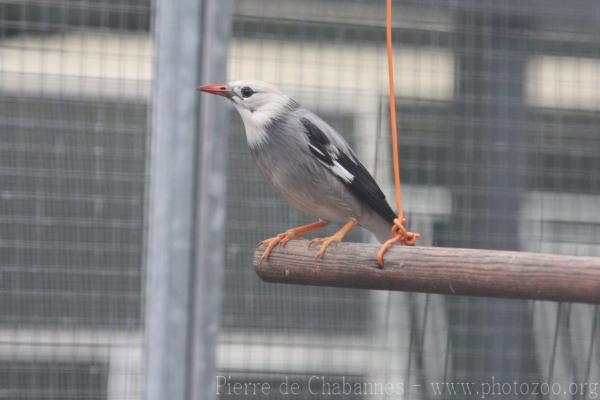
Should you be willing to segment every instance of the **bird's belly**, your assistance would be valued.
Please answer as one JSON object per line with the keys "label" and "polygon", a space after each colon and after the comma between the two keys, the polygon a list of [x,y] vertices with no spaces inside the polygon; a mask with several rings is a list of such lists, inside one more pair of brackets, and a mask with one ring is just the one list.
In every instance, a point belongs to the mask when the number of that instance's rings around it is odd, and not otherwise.
{"label": "bird's belly", "polygon": [[321,219],[334,222],[345,221],[350,217],[354,216],[354,213],[346,206],[339,203],[335,203],[322,198],[318,198],[308,195],[305,196],[289,191],[289,188],[274,186],[278,193],[294,207],[308,214],[313,215]]}
{"label": "bird's belly", "polygon": [[321,219],[334,222],[345,221],[351,217],[359,218],[360,206],[339,180],[318,164],[297,163],[292,160],[269,160],[268,167],[263,159],[257,158],[257,164],[264,177],[270,182],[277,193],[296,208],[308,214],[313,215]]}

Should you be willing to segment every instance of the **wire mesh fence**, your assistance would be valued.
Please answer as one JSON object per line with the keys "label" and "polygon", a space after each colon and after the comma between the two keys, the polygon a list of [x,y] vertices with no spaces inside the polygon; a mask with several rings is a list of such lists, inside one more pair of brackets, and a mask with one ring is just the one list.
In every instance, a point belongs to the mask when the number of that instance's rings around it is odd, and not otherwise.
{"label": "wire mesh fence", "polygon": [[[51,1],[0,1],[0,397],[10,399],[134,399],[141,398],[144,324],[144,241],[146,222],[148,138],[153,54],[151,20],[155,5],[146,0],[67,0]],[[593,0],[530,2],[526,1],[394,1],[395,70],[403,193],[410,228],[422,233],[421,245],[499,249],[600,256],[600,8]],[[280,200],[254,169],[239,115],[231,108],[228,131],[226,260],[215,388],[221,398],[239,398],[234,383],[269,383],[269,395],[257,391],[256,398],[324,398],[371,399],[482,398],[499,392],[506,397],[597,398],[600,375],[598,306],[274,285],[259,282],[250,264],[256,242],[311,219]],[[388,116],[383,0],[237,0],[232,18],[232,36],[228,48],[228,77],[268,80],[342,132],[391,199],[392,187]],[[356,230],[347,240],[374,240],[366,231]]]}
{"label": "wire mesh fence", "polygon": [[[394,35],[403,192],[411,228],[424,233],[421,244],[496,249],[539,251],[583,255],[598,255],[598,232],[598,117],[597,6],[581,1],[566,7],[562,3],[473,2],[394,2]],[[469,398],[483,394],[487,383],[560,383],[564,391],[542,397],[577,398],[568,384],[598,381],[597,308],[592,306],[389,293],[269,285],[255,280],[249,265],[254,243],[277,232],[310,221],[276,198],[252,167],[239,117],[232,110],[228,178],[228,216],[235,224],[228,231],[227,269],[222,341],[219,351],[221,372],[228,382],[297,380],[303,398],[336,396],[334,385],[344,377],[359,389],[345,398]],[[237,3],[228,72],[232,79],[251,78],[273,81],[344,134],[391,197],[391,169],[388,130],[383,1],[246,1]],[[403,383],[402,389],[379,387],[367,384]],[[535,395],[524,387],[506,395]],[[271,398],[287,398],[274,385]],[[593,396],[593,384],[581,396]]]}
{"label": "wire mesh fence", "polygon": [[1,267],[0,312],[0,398],[12,399],[139,399],[142,346],[142,237],[144,229],[144,190],[146,182],[146,123],[149,98],[151,55],[149,36],[150,6],[148,2],[84,1],[2,1],[0,5],[0,260]]}

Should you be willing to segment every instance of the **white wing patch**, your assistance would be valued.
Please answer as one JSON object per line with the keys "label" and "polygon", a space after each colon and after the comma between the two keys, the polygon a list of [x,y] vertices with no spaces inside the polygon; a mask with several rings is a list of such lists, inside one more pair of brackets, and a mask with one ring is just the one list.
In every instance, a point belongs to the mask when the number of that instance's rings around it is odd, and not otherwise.
{"label": "white wing patch", "polygon": [[333,164],[330,168],[334,174],[335,174],[343,180],[348,183],[351,183],[354,179],[354,175],[353,175],[348,171],[336,160],[334,160]]}
{"label": "white wing patch", "polygon": [[319,149],[315,146],[311,144],[308,145],[315,151],[318,152],[321,156],[325,156],[325,154]]}
{"label": "white wing patch", "polygon": [[330,138],[312,121],[306,118],[302,118],[301,122],[305,129],[305,132],[309,142],[309,148],[313,156],[318,159],[320,163],[328,169],[335,175],[349,185],[354,181],[355,177],[350,171],[339,162],[340,158],[350,159],[343,154],[339,148],[332,144]]}

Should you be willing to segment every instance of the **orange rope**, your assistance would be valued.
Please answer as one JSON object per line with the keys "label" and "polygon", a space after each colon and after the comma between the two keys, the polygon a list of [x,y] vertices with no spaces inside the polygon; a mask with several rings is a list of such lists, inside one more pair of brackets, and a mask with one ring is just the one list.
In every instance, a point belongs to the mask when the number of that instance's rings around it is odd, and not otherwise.
{"label": "orange rope", "polygon": [[407,231],[404,225],[406,222],[404,216],[400,186],[400,176],[399,163],[398,140],[396,114],[396,108],[394,88],[393,48],[392,43],[392,0],[386,0],[386,36],[389,86],[389,101],[391,125],[392,148],[396,204],[398,216],[394,221],[392,228],[392,238],[382,245],[377,254],[377,260],[380,267],[383,268],[383,257],[388,248],[396,242],[406,245],[414,245],[421,234]]}
{"label": "orange rope", "polygon": [[393,58],[392,33],[392,7],[391,0],[386,0],[387,4],[386,21],[386,37],[387,51],[388,71],[389,93],[389,106],[391,121],[391,127],[392,147],[394,171],[394,177],[396,201],[396,205],[399,219],[404,219],[400,186],[399,161],[398,146],[397,127],[396,112],[394,75]]}

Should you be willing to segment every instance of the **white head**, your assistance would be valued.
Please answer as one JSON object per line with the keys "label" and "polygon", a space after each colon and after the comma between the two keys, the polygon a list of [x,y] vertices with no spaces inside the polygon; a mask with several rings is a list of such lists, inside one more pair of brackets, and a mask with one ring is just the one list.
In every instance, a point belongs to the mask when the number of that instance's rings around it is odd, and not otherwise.
{"label": "white head", "polygon": [[232,81],[227,84],[212,84],[199,87],[198,90],[222,96],[231,100],[242,118],[245,127],[248,144],[252,147],[258,146],[265,141],[268,133],[264,130],[270,122],[284,113],[297,106],[297,104],[287,96],[280,91],[277,87],[267,82],[255,80],[239,80]]}

